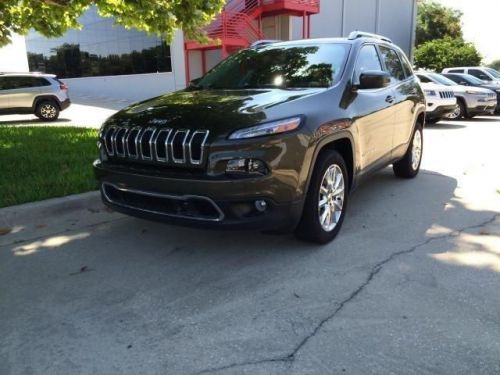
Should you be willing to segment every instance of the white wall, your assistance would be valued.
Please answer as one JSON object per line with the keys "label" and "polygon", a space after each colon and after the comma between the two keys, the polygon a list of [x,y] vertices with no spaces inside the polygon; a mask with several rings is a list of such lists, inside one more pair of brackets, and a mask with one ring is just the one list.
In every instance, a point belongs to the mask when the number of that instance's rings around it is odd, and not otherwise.
{"label": "white wall", "polygon": [[24,37],[16,34],[12,35],[12,43],[0,49],[0,72],[28,72],[29,70]]}
{"label": "white wall", "polygon": [[69,87],[70,97],[77,103],[79,97],[110,98],[118,100],[137,101],[149,98],[173,91],[177,89],[174,73],[150,73],[148,74],[143,74],[112,76],[88,77],[78,78],[62,79]]}
{"label": "white wall", "polygon": [[[321,0],[319,14],[311,16],[311,38],[348,36],[351,31],[358,30],[379,34],[389,37],[410,56],[414,40],[416,9],[416,0]],[[292,23],[292,39],[302,39],[302,18],[294,17]]]}

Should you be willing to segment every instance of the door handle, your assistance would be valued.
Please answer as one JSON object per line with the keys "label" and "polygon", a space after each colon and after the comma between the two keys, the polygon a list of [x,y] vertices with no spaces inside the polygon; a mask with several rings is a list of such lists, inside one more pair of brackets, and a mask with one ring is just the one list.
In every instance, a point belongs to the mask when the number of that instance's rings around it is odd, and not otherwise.
{"label": "door handle", "polygon": [[395,99],[394,98],[393,96],[387,96],[385,100],[387,103],[393,103]]}

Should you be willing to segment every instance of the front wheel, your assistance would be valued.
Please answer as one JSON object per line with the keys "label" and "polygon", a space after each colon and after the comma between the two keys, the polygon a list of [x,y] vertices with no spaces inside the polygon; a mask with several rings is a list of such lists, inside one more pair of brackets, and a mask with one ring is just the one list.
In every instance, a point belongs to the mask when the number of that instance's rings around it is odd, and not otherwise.
{"label": "front wheel", "polygon": [[463,117],[467,117],[467,114],[464,103],[460,100],[458,100],[455,110],[451,113],[445,116],[451,120],[457,120],[462,118]]}
{"label": "front wheel", "polygon": [[348,201],[349,186],[347,169],[343,157],[337,152],[333,150],[321,154],[317,161],[310,184],[304,207],[302,218],[295,232],[296,236],[300,239],[312,242],[323,244],[329,242],[335,238],[339,231],[343,222]]}
{"label": "front wheel", "polygon": [[397,177],[407,178],[411,178],[415,177],[418,173],[420,168],[423,150],[423,129],[421,124],[417,123],[412,137],[412,140],[405,155],[402,159],[397,162],[393,164],[393,171]]}

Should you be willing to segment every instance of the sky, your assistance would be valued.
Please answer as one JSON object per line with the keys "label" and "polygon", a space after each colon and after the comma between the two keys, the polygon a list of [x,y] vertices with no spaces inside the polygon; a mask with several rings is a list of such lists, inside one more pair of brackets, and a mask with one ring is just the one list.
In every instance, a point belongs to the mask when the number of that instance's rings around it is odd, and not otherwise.
{"label": "sky", "polygon": [[500,59],[500,33],[498,28],[500,20],[500,0],[434,0],[443,5],[451,7],[462,11],[463,15],[462,19],[463,25],[464,38],[468,41],[473,42],[484,58],[484,62],[489,63],[494,60]]}

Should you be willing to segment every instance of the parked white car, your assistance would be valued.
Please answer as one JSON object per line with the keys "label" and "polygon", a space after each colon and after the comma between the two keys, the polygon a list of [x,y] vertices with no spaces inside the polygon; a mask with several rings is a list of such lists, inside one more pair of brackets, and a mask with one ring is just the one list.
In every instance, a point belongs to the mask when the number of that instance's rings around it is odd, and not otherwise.
{"label": "parked white car", "polygon": [[445,116],[450,119],[471,118],[477,115],[493,114],[497,106],[497,95],[495,91],[480,87],[473,87],[460,85],[446,77],[437,73],[422,71],[416,73],[421,83],[433,83],[443,85],[454,92],[457,102],[456,111]]}
{"label": "parked white car", "polygon": [[493,83],[500,84],[500,73],[494,69],[486,67],[455,67],[443,69],[442,73],[457,73],[468,74],[480,79],[485,82],[489,83]]}
{"label": "parked white car", "polygon": [[457,100],[453,92],[449,87],[432,83],[426,83],[420,82],[426,98],[426,123],[432,124],[437,122],[448,115],[456,111],[457,104]]}

